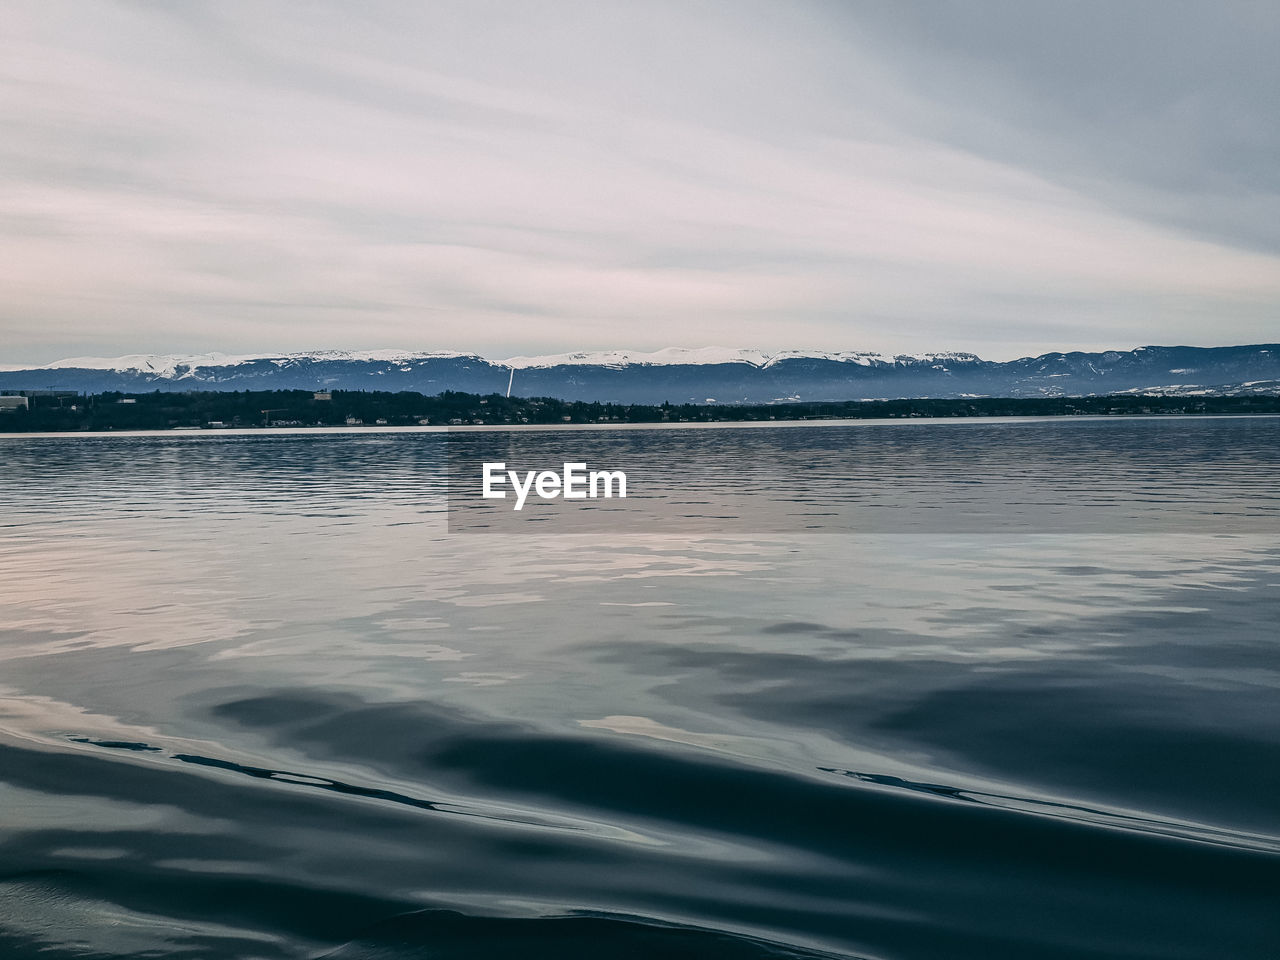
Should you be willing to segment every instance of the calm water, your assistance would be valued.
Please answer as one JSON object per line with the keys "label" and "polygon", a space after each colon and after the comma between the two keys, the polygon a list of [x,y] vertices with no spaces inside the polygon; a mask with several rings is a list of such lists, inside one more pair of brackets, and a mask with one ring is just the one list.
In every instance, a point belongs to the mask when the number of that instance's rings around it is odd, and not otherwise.
{"label": "calm water", "polygon": [[[688,485],[630,503],[667,523],[617,521],[574,535],[450,533],[445,435],[399,432],[0,439],[0,957],[453,957],[1276,958],[1280,938],[1280,419],[875,424],[766,430],[630,431],[611,436],[643,476],[685,475]],[[757,481],[763,463],[814,463],[803,484],[732,488],[732,473]]]}

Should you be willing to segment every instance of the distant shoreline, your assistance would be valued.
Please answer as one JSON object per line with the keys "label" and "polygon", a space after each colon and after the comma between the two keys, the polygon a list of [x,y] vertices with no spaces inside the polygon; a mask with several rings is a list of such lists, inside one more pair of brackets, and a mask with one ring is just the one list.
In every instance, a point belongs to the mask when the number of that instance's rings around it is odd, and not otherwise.
{"label": "distant shoreline", "polygon": [[445,392],[432,398],[418,393],[277,391],[124,394],[110,393],[92,395],[32,391],[22,397],[0,397],[9,409],[0,409],[0,435],[251,434],[273,432],[346,432],[528,429],[742,427],[993,420],[1094,419],[1280,415],[1280,395],[1259,395],[1238,397],[1117,395],[1096,397],[970,398],[795,402],[760,405],[703,404],[661,405],[600,403]]}
{"label": "distant shoreline", "polygon": [[0,431],[0,439],[36,439],[138,437],[156,437],[214,439],[218,437],[324,435],[423,434],[476,433],[509,431],[532,432],[574,432],[799,428],[832,428],[846,426],[963,425],[983,423],[1026,424],[1056,422],[1090,423],[1123,421],[1268,419],[1280,417],[1280,413],[1254,414],[1163,414],[1051,416],[922,417],[906,419],[884,418],[844,418],[820,420],[724,421],[689,423],[544,424],[445,426],[354,426],[252,427],[217,429],[183,428],[123,430]]}

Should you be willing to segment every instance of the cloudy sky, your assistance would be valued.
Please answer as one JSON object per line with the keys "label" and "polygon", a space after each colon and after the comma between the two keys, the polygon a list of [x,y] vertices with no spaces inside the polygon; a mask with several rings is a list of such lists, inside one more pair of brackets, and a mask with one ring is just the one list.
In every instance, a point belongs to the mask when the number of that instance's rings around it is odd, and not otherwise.
{"label": "cloudy sky", "polygon": [[709,345],[882,350],[969,349],[996,360],[1055,349],[1280,341],[1280,3],[1254,2],[895,3],[891,2],[568,2],[77,2],[8,0],[0,27],[0,363],[47,362],[67,355],[394,347],[474,350],[494,357],[565,350]]}

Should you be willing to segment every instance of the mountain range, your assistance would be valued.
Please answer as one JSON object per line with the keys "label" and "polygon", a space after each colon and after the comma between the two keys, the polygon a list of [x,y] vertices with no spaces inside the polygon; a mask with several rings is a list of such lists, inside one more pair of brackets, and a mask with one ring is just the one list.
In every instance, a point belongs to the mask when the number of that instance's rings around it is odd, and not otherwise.
{"label": "mountain range", "polygon": [[1280,394],[1280,343],[1221,347],[1147,346],[1125,351],[1051,353],[1009,361],[988,361],[970,353],[950,352],[887,356],[875,353],[803,351],[768,352],[715,348],[662,350],[654,353],[604,352],[490,360],[469,353],[384,350],[360,352],[327,351],[281,355],[138,355],[115,358],[72,358],[36,368],[0,367],[0,390],[65,390],[81,392],[220,391],[297,389],[496,393],[632,403],[691,402],[742,403],[911,398],[1084,396],[1105,394],[1224,395]]}

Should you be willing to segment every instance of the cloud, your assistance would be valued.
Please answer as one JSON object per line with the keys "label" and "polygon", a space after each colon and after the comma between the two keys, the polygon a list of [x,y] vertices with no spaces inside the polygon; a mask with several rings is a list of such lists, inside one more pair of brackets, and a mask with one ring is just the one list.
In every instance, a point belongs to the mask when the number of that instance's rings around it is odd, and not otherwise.
{"label": "cloud", "polygon": [[394,346],[521,352],[724,343],[772,348],[973,349],[997,358],[1057,347],[1272,340],[1280,288],[1276,170],[1260,160],[1277,136],[1265,99],[1277,69],[1251,52],[1280,19],[1250,7],[1254,23],[1197,7],[1193,25],[1133,5],[1076,19],[1023,6],[960,16],[954,6],[920,7],[798,5],[464,4],[61,4],[18,4],[0,56],[0,328],[7,362],[88,353]]}

